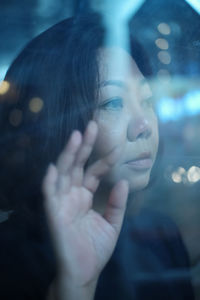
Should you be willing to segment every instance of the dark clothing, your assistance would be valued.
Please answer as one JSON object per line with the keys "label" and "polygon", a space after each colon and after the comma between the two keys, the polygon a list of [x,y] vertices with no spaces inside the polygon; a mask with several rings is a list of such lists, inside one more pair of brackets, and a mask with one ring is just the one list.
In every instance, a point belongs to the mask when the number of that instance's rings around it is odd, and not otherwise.
{"label": "dark clothing", "polygon": [[194,299],[193,289],[191,283],[189,258],[178,229],[172,220],[167,216],[147,210],[143,210],[137,217],[130,217],[125,220],[117,246],[109,263],[103,271],[99,281],[96,300],[105,299],[147,300],[186,300],[190,300]]}
{"label": "dark clothing", "polygon": [[[190,279],[188,255],[177,228],[175,224],[167,217],[160,214],[143,210],[139,216],[125,219],[123,227],[117,246],[111,259],[102,273],[98,285],[96,293],[95,300],[117,299],[134,300],[158,299],[175,300],[193,300],[194,297]],[[1,287],[0,291],[1,299],[44,300],[49,286],[56,274],[55,259],[47,228],[40,232],[35,229],[31,229],[27,227],[16,218],[11,218],[11,220],[0,224],[0,240],[1,244],[0,253],[0,281]]]}

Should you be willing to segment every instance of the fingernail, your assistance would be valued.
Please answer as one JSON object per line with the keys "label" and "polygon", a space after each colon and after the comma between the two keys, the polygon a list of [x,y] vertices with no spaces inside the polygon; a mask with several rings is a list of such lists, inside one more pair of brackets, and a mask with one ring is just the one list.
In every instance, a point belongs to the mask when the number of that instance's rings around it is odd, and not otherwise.
{"label": "fingernail", "polygon": [[74,130],[72,134],[72,138],[73,142],[75,141],[76,143],[80,143],[79,142],[81,135],[81,134],[78,130]]}

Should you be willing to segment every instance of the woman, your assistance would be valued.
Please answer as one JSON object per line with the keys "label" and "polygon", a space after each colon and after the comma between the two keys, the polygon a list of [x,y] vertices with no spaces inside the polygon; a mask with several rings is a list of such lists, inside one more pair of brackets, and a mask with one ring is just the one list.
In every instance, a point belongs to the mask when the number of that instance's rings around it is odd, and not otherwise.
{"label": "woman", "polygon": [[[4,180],[2,198],[15,200],[15,210],[21,213],[6,231],[2,229],[2,239],[7,249],[2,251],[1,257],[3,264],[2,271],[5,293],[4,299],[8,299],[12,296],[28,299],[93,299],[99,277],[115,248],[120,232],[125,212],[129,189],[129,202],[134,192],[147,186],[156,156],[158,144],[158,132],[157,119],[151,103],[151,90],[144,77],[150,75],[150,70],[146,59],[136,42],[131,42],[130,52],[127,40],[121,48],[121,39],[108,40],[109,47],[104,47],[104,42],[110,36],[104,30],[99,15],[88,15],[82,17],[65,20],[51,28],[32,41],[17,58],[9,69],[5,78],[11,85],[6,98],[1,101],[1,118],[3,133],[2,162],[8,170],[10,183]],[[51,245],[48,238],[48,232],[43,224],[43,199],[45,199],[45,207],[55,253],[51,253]],[[21,121],[13,124],[12,113],[21,113]],[[8,238],[9,234],[13,237],[13,223],[16,227],[16,242]],[[9,259],[14,266],[14,275],[7,263]],[[54,274],[54,257],[56,257],[57,270]],[[33,109],[35,103],[40,103],[40,109]],[[17,182],[11,177],[17,175]],[[127,296],[133,299],[134,293]]]}

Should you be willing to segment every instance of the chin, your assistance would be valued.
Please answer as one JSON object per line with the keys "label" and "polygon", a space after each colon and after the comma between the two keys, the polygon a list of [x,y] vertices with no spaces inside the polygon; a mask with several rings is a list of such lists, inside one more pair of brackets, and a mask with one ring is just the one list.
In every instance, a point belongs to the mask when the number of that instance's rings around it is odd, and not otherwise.
{"label": "chin", "polygon": [[129,193],[133,193],[132,192],[141,190],[147,187],[148,183],[149,183],[151,170],[147,170],[143,172],[135,172],[131,174],[128,172],[124,172],[120,170],[119,172],[111,172],[104,177],[103,180],[104,184],[111,187],[119,181],[124,179],[127,180],[127,181],[129,185]]}
{"label": "chin", "polygon": [[128,178],[127,178],[129,185],[129,191],[130,193],[135,191],[136,192],[142,190],[148,186],[150,177],[150,173],[148,174],[146,174],[138,176],[135,178],[136,177]]}
{"label": "chin", "polygon": [[129,191],[130,193],[138,191],[145,189],[148,185],[149,181],[149,175],[148,178],[141,180],[136,180],[134,183],[131,179],[131,182],[129,179],[128,183],[129,181]]}

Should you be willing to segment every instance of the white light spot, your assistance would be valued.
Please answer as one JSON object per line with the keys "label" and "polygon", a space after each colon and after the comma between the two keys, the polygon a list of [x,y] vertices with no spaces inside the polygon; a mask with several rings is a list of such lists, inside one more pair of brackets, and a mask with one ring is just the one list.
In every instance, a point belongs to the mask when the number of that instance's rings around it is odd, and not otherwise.
{"label": "white light spot", "polygon": [[189,182],[194,183],[200,180],[200,168],[196,167],[197,166],[193,166],[188,170],[187,175],[187,177]]}
{"label": "white light spot", "polygon": [[166,23],[160,23],[157,27],[158,31],[162,34],[165,35],[169,35],[171,32],[170,26]]}
{"label": "white light spot", "polygon": [[161,49],[163,50],[167,50],[169,48],[169,44],[167,40],[162,38],[158,38],[160,39],[156,39],[155,42],[156,46]]}
{"label": "white light spot", "polygon": [[162,62],[160,63],[166,64],[170,64],[171,60],[171,55],[166,51],[160,51],[158,54],[158,59]]}

